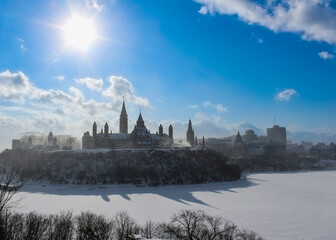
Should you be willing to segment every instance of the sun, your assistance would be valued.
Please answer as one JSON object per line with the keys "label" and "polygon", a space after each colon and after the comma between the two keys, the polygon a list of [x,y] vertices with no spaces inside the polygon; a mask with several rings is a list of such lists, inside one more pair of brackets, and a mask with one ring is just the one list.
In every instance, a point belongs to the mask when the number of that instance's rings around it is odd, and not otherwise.
{"label": "sun", "polygon": [[65,43],[66,47],[73,47],[81,50],[85,50],[89,47],[96,37],[96,33],[94,24],[92,19],[83,17],[78,15],[73,15],[71,19],[67,22],[63,28],[64,32],[65,39]]}

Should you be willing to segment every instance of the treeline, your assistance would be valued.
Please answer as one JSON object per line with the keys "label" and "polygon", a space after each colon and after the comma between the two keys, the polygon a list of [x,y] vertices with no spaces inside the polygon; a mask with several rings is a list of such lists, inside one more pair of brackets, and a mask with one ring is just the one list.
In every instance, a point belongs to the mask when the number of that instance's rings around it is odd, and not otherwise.
{"label": "treeline", "polygon": [[65,212],[55,215],[44,215],[33,212],[25,214],[21,213],[8,213],[1,216],[0,235],[2,240],[14,240],[31,239],[42,240],[46,239],[50,240],[93,239],[100,240],[117,239],[115,240],[138,239],[172,239],[195,240],[260,240],[264,239],[260,235],[253,231],[244,229],[239,229],[235,224],[220,217],[207,215],[203,211],[183,210],[172,216],[170,222],[166,223],[156,223],[148,219],[143,226],[138,225],[135,220],[128,215],[127,212],[119,212],[111,219],[88,212],[83,212],[79,215],[75,216],[70,212]]}
{"label": "treeline", "polygon": [[277,171],[288,171],[311,170],[323,170],[334,167],[336,164],[322,163],[320,159],[293,156],[279,157],[261,156],[256,157],[241,157],[231,158],[229,161],[233,164],[238,165],[242,171],[249,172],[256,172]]}
{"label": "treeline", "polygon": [[113,150],[106,152],[84,152],[65,151],[47,152],[28,150],[6,150],[0,154],[0,166],[2,169],[9,168],[13,171],[18,172],[23,178],[35,181],[42,181],[46,180],[52,183],[67,184],[100,184],[123,183],[132,183],[136,185],[153,186],[159,185],[197,183],[225,181],[235,180],[240,178],[240,169],[236,164],[231,165],[227,164],[227,158],[213,151],[205,149],[191,150],[181,150]]}

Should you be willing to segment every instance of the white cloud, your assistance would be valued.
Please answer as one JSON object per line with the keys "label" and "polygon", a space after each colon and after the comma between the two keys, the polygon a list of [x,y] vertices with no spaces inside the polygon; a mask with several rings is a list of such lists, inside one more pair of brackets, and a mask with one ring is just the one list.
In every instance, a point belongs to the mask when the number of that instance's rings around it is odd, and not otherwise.
{"label": "white cloud", "polygon": [[285,90],[278,92],[276,96],[275,97],[276,100],[279,101],[289,101],[293,96],[298,95],[297,91],[293,89],[285,89]]}
{"label": "white cloud", "polygon": [[203,5],[199,11],[202,14],[212,14],[216,13],[230,15],[236,15],[243,21],[249,24],[256,24],[267,28],[275,32],[291,32],[299,34],[303,39],[308,40],[323,41],[332,44],[336,44],[336,10],[330,6],[330,0],[278,0],[258,1],[258,2],[250,0],[193,0]]}
{"label": "white cloud", "polygon": [[[0,72],[0,99],[10,102],[10,106],[0,106],[0,148],[6,147],[10,147],[11,139],[20,137],[20,133],[36,131],[46,133],[52,128],[55,134],[71,134],[81,139],[84,131],[90,130],[93,122],[96,121],[100,128],[107,121],[112,131],[118,131],[118,124],[119,116],[122,104],[122,95],[109,95],[109,101],[105,102],[98,102],[95,100],[87,100],[84,94],[78,88],[71,86],[65,91],[57,89],[45,89],[39,88],[33,85],[25,74],[21,72],[13,73],[9,71]],[[132,84],[124,78],[118,77],[125,86],[116,79],[113,80],[115,92],[124,91],[131,100],[127,101],[128,104],[138,104],[139,102],[144,106],[150,106],[149,102],[147,99],[134,95]],[[111,86],[105,90],[106,94],[111,92]],[[21,104],[14,104],[19,101]],[[103,94],[101,90],[98,94]],[[128,91],[124,90],[128,87]]]}
{"label": "white cloud", "polygon": [[104,8],[103,5],[98,3],[98,0],[85,0],[85,3],[88,9],[93,9],[99,12],[100,10],[101,12]]}
{"label": "white cloud", "polygon": [[18,40],[19,42],[21,51],[23,52],[27,51],[27,49],[24,45],[24,40],[20,38]]}
{"label": "white cloud", "polygon": [[15,73],[11,73],[7,70],[8,71],[1,72],[0,75],[0,98],[7,100],[24,102],[24,96],[30,91],[32,86],[29,81],[28,77],[26,77],[24,73],[20,72]]}
{"label": "white cloud", "polygon": [[102,95],[115,101],[122,101],[123,96],[127,102],[129,102],[140,105],[144,107],[150,108],[154,108],[150,105],[148,98],[139,97],[134,94],[134,91],[132,83],[126,79],[120,76],[110,76],[109,79],[110,85],[107,89],[102,92]]}
{"label": "white cloud", "polygon": [[209,101],[204,101],[203,104],[204,107],[210,107],[214,108],[219,112],[226,112],[228,111],[227,107],[225,107],[221,104],[213,104]]}
{"label": "white cloud", "polygon": [[64,76],[58,75],[60,76],[56,76],[53,78],[59,81],[62,81],[66,78]]}
{"label": "white cloud", "polygon": [[193,105],[192,104],[187,106],[189,107],[187,108],[195,109],[199,107],[197,104]]}
{"label": "white cloud", "polygon": [[334,58],[334,55],[329,53],[326,51],[322,51],[318,53],[319,57],[325,60],[332,59]]}
{"label": "white cloud", "polygon": [[79,84],[84,85],[89,88],[93,90],[100,91],[102,90],[103,85],[103,81],[100,77],[100,79],[96,79],[87,77],[85,78],[75,79],[75,82]]}

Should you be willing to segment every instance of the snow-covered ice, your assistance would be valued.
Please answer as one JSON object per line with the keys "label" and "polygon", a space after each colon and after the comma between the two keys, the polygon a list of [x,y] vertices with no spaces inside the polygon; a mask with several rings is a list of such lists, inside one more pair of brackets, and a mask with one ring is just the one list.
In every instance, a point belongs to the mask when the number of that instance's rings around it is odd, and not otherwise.
{"label": "snow-covered ice", "polygon": [[212,215],[219,215],[234,222],[241,228],[248,228],[258,232],[267,239],[336,239],[336,171],[320,171],[318,172],[274,173],[248,175],[247,180],[242,180],[231,182],[213,183],[193,185],[149,187],[137,187],[130,185],[55,185],[27,184],[14,198],[21,199],[17,210],[23,212],[34,211],[42,213],[57,213],[62,210],[72,210],[75,214],[87,210],[110,217],[114,216],[116,212],[126,210],[138,223],[142,224],[149,218],[155,221],[168,221],[171,215],[181,209],[201,209]]}

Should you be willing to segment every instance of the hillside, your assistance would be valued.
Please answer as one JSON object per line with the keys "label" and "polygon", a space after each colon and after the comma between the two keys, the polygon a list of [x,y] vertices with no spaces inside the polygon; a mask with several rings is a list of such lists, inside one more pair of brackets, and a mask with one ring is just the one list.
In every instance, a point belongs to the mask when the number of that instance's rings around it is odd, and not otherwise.
{"label": "hillside", "polygon": [[58,151],[46,152],[27,150],[6,150],[0,154],[0,164],[6,169],[10,168],[20,173],[22,177],[36,181],[48,181],[52,183],[68,184],[66,183],[80,184],[132,183],[141,186],[151,186],[172,184],[202,183],[207,182],[228,181],[235,180],[240,178],[240,170],[237,165],[227,165],[227,159],[213,151],[205,149],[200,149],[192,150],[188,149],[166,150],[126,150],[86,151]]}

